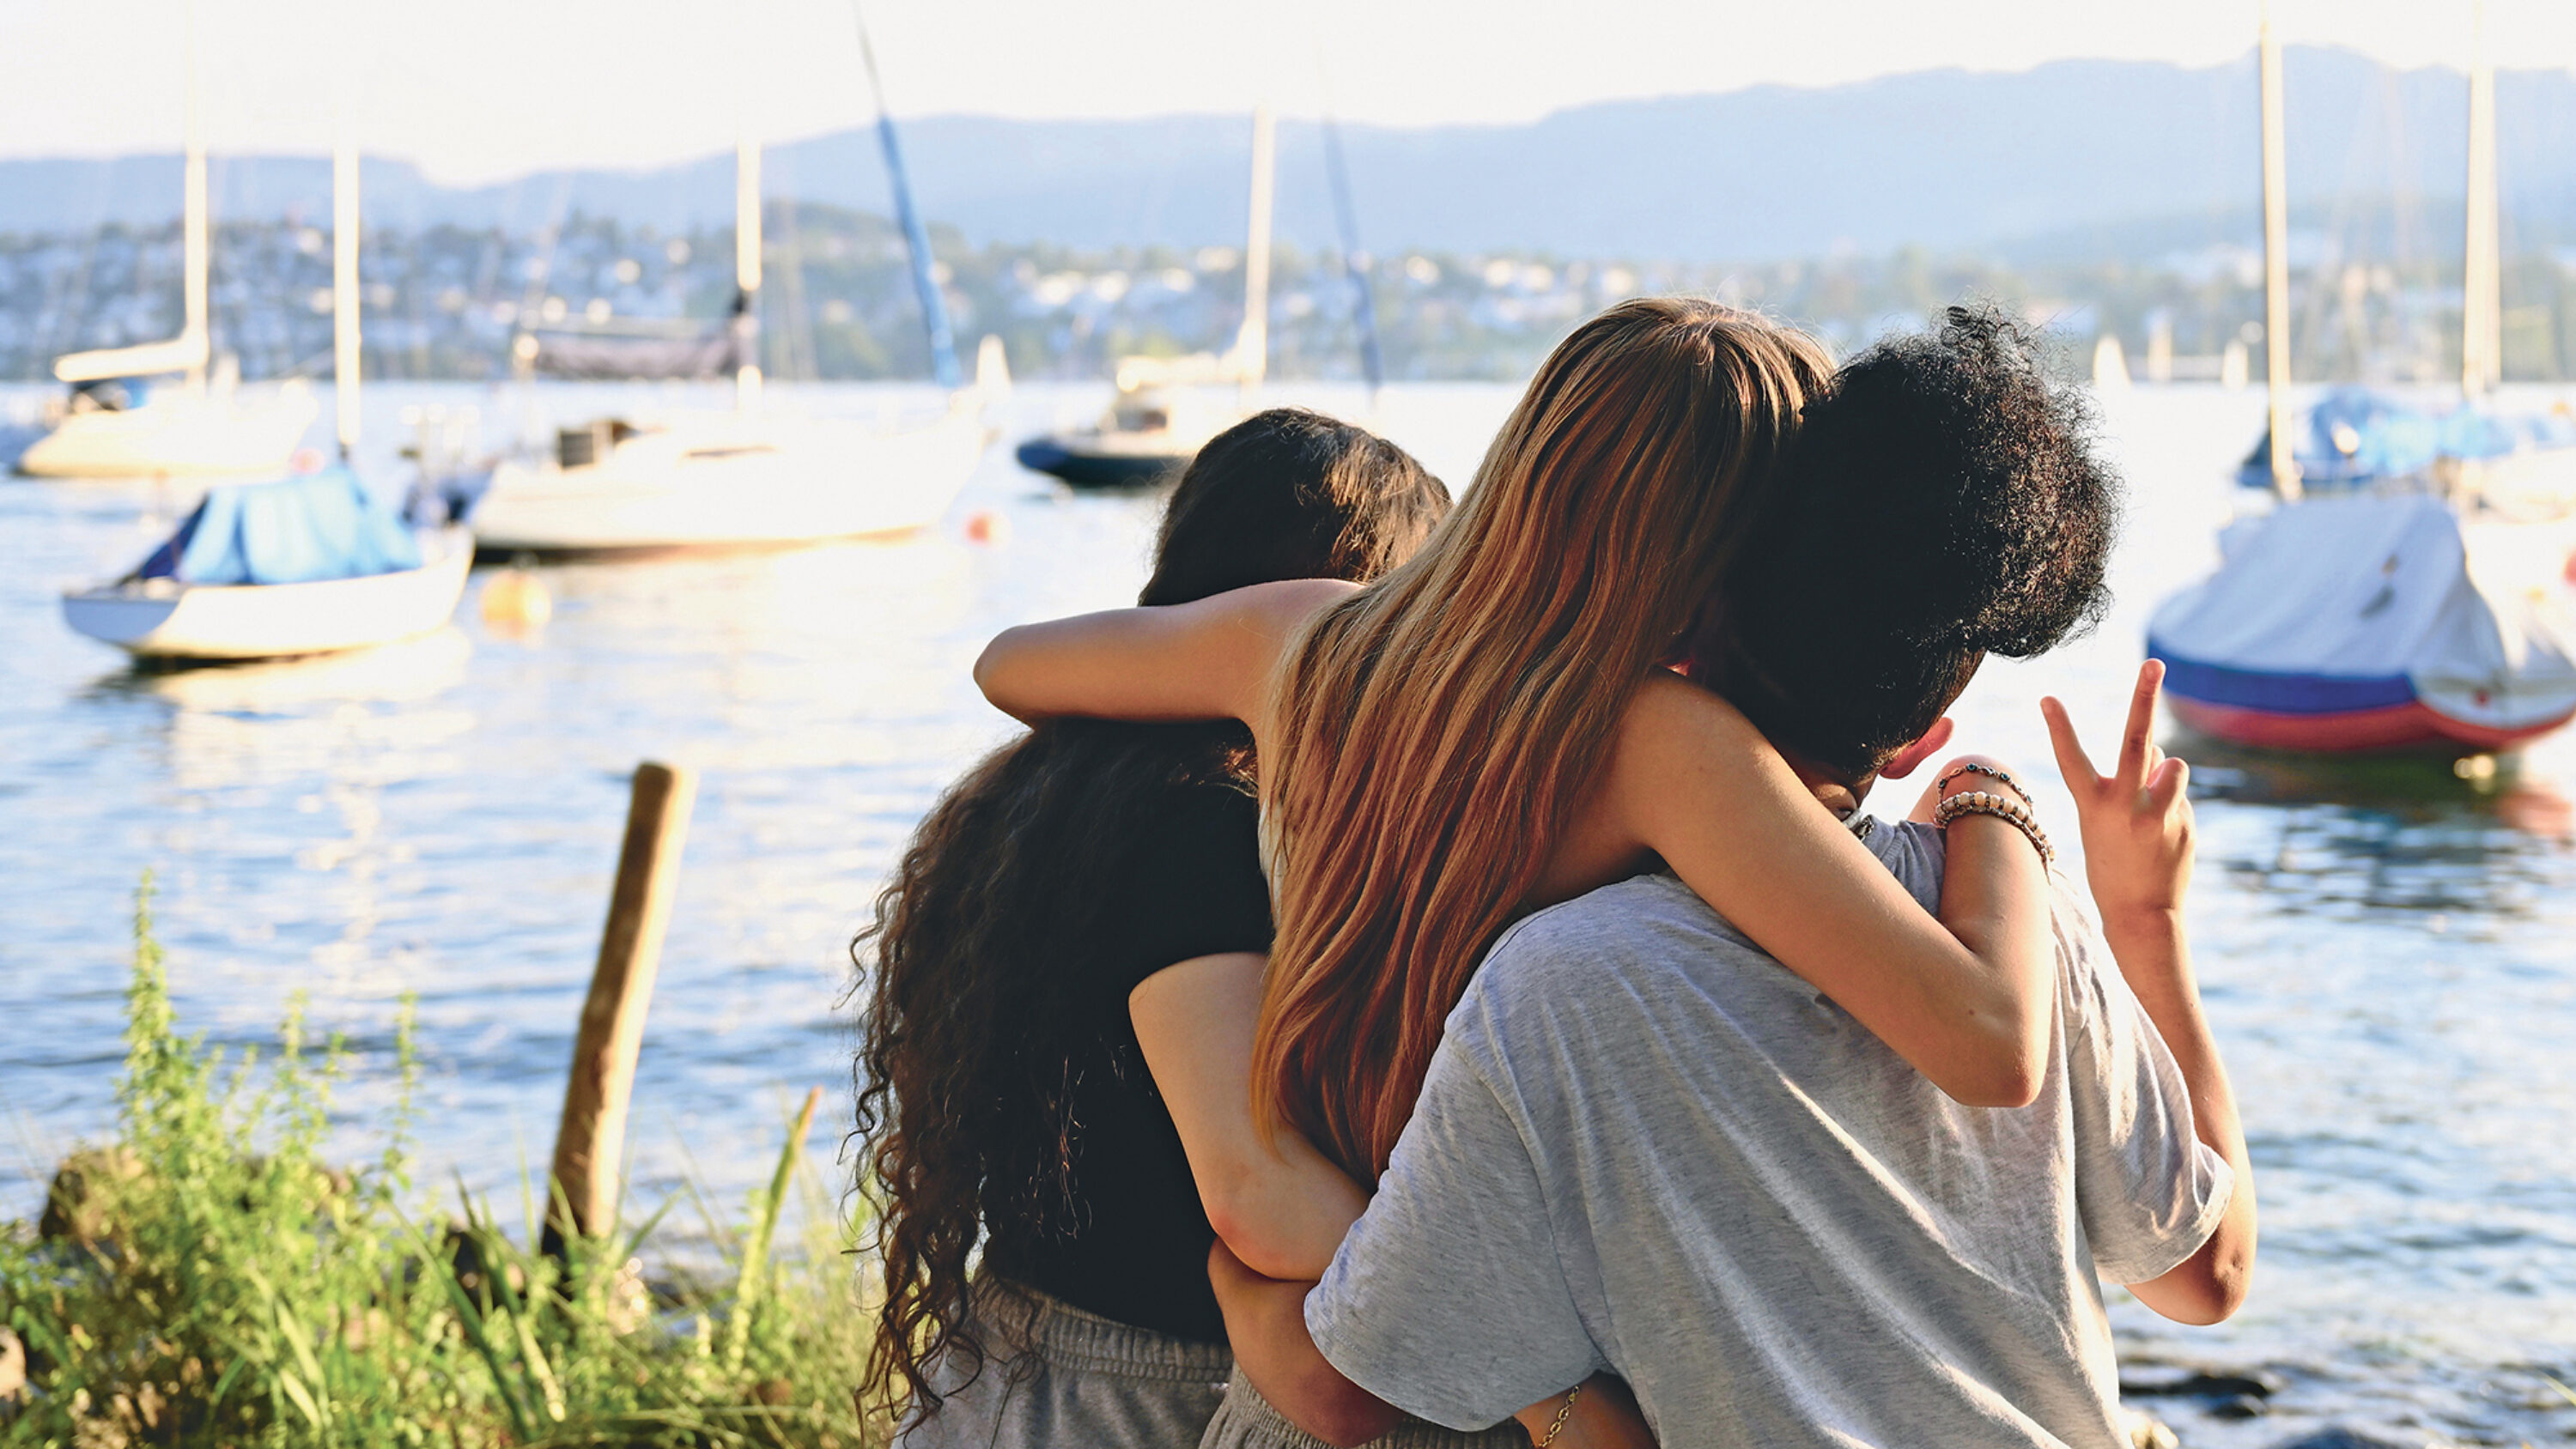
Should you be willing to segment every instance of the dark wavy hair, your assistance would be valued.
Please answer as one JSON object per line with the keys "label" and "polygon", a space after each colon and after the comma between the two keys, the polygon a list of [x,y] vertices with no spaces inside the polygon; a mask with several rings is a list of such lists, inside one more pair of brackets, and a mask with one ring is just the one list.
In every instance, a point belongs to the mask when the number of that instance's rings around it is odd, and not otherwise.
{"label": "dark wavy hair", "polygon": [[1935,724],[1988,653],[2027,658],[2091,628],[2109,607],[2105,566],[2118,521],[2121,483],[2092,450],[2093,418],[2079,391],[2049,376],[2040,347],[1991,306],[1950,307],[1938,331],[1881,342],[1839,369],[1824,396],[1811,402],[1709,620],[1687,644],[1688,672],[1732,701],[1775,745],[1861,780]]}
{"label": "dark wavy hair", "polygon": [[[1027,733],[977,764],[925,817],[852,951],[866,999],[856,1071],[859,1189],[875,1207],[873,1247],[882,1261],[883,1297],[862,1396],[884,1404],[906,1395],[921,1416],[940,1406],[928,1367],[952,1353],[979,1374],[990,1355],[967,1318],[970,1259],[996,1223],[1061,1234],[1077,1225],[1067,1065],[1056,1033],[1073,1012],[1064,984],[1094,978],[1083,957],[1105,938],[1099,914],[1178,791],[1222,781],[1250,790],[1251,736],[1236,722],[1154,725],[1062,719]],[[1178,604],[1255,583],[1302,577],[1372,578],[1409,556],[1448,509],[1447,489],[1404,450],[1366,431],[1305,410],[1275,409],[1258,414],[1206,443],[1183,474],[1167,507],[1142,605]]]}

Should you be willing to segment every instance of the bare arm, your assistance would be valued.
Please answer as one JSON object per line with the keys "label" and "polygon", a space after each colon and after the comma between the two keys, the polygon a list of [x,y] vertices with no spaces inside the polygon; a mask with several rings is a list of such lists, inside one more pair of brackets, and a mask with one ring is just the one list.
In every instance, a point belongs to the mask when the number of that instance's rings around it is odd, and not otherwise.
{"label": "bare arm", "polygon": [[2168,1319],[2199,1326],[2225,1321],[2241,1307],[2250,1289],[2258,1235],[2255,1185],[2238,1109],[2222,1062],[2202,1010],[2183,930],[2178,916],[2133,916],[2116,922],[2105,915],[2105,935],[2124,976],[2171,1051],[2189,1092],[2197,1137],[2227,1160],[2233,1176],[2232,1195],[2218,1227],[2193,1257],[2154,1280],[2127,1286],[2141,1302]]}
{"label": "bare arm", "polygon": [[1313,1279],[1322,1276],[1346,1232],[1367,1204],[1364,1191],[1296,1133],[1281,1125],[1265,1140],[1253,1118],[1250,1099],[1252,1051],[1266,958],[1253,953],[1228,953],[1187,960],[1148,977],[1131,992],[1130,1010],[1147,1064],[1176,1124],[1205,1209],[1220,1239],[1255,1271],[1274,1279]]}
{"label": "bare arm", "polygon": [[2028,842],[2002,820],[1972,815],[1949,826],[1944,891],[1937,921],[1817,801],[1760,733],[1722,698],[1675,678],[1657,677],[1640,691],[1617,740],[1596,816],[1577,829],[1597,854],[1629,841],[1657,853],[1694,891],[1783,964],[1825,993],[1953,1098],[1970,1105],[2020,1106],[2034,1099],[2044,1075],[2054,1014],[2055,970],[2044,867]]}
{"label": "bare arm", "polygon": [[2190,1324],[2213,1324],[2234,1315],[2249,1290],[2258,1237],[2254,1180],[2236,1101],[2201,1004],[2182,920],[2193,852],[2193,822],[2184,760],[2165,758],[2151,736],[2163,669],[2159,660],[2141,668],[2115,774],[2097,775],[2059,700],[2042,702],[2063,776],[2078,805],[2088,873],[2108,943],[2124,978],[2163,1038],[2185,1080],[2198,1139],[2226,1159],[2234,1179],[2229,1204],[2217,1228],[2192,1258],[2150,1282],[2128,1285],[2141,1302],[2165,1317]]}
{"label": "bare arm", "polygon": [[1015,627],[995,637],[977,660],[973,675],[990,703],[1027,723],[1063,715],[1135,720],[1240,719],[1261,731],[1260,710],[1272,672],[1288,639],[1315,613],[1356,590],[1355,585],[1333,580],[1295,580],[1257,585],[1181,605],[1115,610]]}
{"label": "bare arm", "polygon": [[1284,1281],[1261,1276],[1242,1263],[1221,1239],[1212,1246],[1208,1267],[1238,1367],[1272,1406],[1307,1433],[1343,1449],[1384,1436],[1398,1420],[1397,1410],[1339,1373],[1314,1345],[1303,1318],[1303,1298],[1314,1285],[1311,1281]]}
{"label": "bare arm", "polygon": [[[1306,1432],[1343,1449],[1383,1436],[1395,1425],[1398,1411],[1342,1375],[1316,1348],[1303,1320],[1303,1301],[1313,1282],[1283,1282],[1258,1275],[1232,1256],[1221,1240],[1210,1252],[1210,1271],[1238,1365],[1270,1404]],[[1549,1449],[1653,1449],[1655,1441],[1626,1385],[1615,1377],[1597,1374],[1583,1384]],[[1560,1394],[1514,1415],[1535,1442],[1550,1431],[1568,1401]]]}

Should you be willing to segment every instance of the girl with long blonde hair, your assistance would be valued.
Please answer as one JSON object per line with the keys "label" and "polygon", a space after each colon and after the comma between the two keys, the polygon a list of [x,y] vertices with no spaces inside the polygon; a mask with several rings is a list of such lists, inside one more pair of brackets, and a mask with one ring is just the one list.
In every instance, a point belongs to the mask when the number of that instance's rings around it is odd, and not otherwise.
{"label": "girl with long blonde hair", "polygon": [[1411,561],[1367,587],[1313,580],[1263,585],[1172,608],[1116,611],[1008,630],[986,649],[975,675],[992,703],[1021,718],[1240,719],[1255,735],[1278,934],[1268,957],[1207,957],[1150,977],[1130,998],[1141,1045],[1173,1113],[1217,1235],[1253,1271],[1288,1280],[1320,1276],[1402,1130],[1448,1014],[1492,939],[1517,916],[1663,862],[1738,927],[1963,1103],[2018,1106],[2035,1092],[2048,1045],[2052,980],[2042,864],[2010,824],[1976,816],[1954,825],[1939,919],[1925,913],[1732,706],[1664,668],[1711,608],[1745,519],[1831,365],[1811,338],[1709,301],[1662,298],[1622,303],[1581,326],[1549,356],[1495,439],[1465,500]]}

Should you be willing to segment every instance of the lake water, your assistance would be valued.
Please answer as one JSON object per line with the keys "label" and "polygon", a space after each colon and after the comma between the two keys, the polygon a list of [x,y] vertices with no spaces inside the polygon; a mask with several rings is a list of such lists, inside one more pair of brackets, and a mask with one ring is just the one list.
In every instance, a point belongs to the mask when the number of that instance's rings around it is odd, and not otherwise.
{"label": "lake water", "polygon": [[[132,893],[147,870],[185,1019],[224,1042],[266,1041],[294,993],[357,1046],[352,1114],[382,1103],[394,1001],[419,995],[431,1161],[512,1202],[526,1164],[543,1165],[619,838],[628,772],[646,757],[687,762],[704,772],[632,1119],[635,1198],[655,1202],[685,1178],[732,1202],[766,1172],[796,1098],[817,1084],[848,1114],[847,942],[910,828],[944,783],[1008,731],[967,677],[976,649],[1002,625],[1132,599],[1155,521],[1150,499],[1074,497],[1019,469],[997,446],[944,526],[912,540],[763,556],[545,568],[556,616],[534,634],[486,628],[470,593],[453,631],[369,656],[146,674],[61,625],[58,591],[129,567],[193,500],[152,484],[0,484],[0,1101],[16,1150],[0,1151],[0,1217],[34,1212],[45,1167],[110,1121]],[[2227,755],[2189,744],[2203,833],[2192,917],[2211,1012],[2243,1100],[2260,1174],[2265,1238],[2257,1293],[2238,1321],[2218,1330],[2177,1329],[2124,1302],[2114,1312],[2132,1360],[2273,1371],[2286,1385],[2265,1417],[2237,1422],[2156,1400],[2190,1445],[2271,1445],[2325,1421],[2381,1429],[2403,1442],[2536,1443],[2576,1439],[2576,1411],[2541,1376],[2576,1377],[2576,745],[2563,735],[2477,779],[2436,760],[2334,766]],[[2260,425],[2257,395],[2174,388],[2111,398],[2104,422],[2133,490],[2113,616],[2095,636],[2036,662],[1988,666],[1960,704],[1961,740],[2054,780],[2036,697],[2062,694],[2095,742],[2111,738],[2152,603],[2211,564],[2231,464]],[[1381,426],[1462,486],[1513,391],[1469,384],[1392,390]],[[518,402],[476,386],[372,388],[367,470],[390,487],[405,406],[479,407],[494,438]],[[1096,408],[1099,389],[1030,387],[1013,400],[1013,437]],[[920,389],[772,387],[782,405],[865,413]],[[544,389],[532,405],[569,422],[629,393]],[[1280,395],[1356,412],[1356,392],[1316,387]],[[2042,800],[2060,842],[2076,834],[2063,802]],[[968,542],[961,521],[997,518],[996,542]]]}

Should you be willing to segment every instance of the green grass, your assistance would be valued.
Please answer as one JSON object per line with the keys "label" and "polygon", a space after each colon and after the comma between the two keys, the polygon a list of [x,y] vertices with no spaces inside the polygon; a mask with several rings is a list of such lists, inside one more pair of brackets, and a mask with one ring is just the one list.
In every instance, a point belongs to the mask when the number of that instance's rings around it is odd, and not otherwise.
{"label": "green grass", "polygon": [[[322,1156],[333,1091],[347,1064],[340,1041],[308,1044],[300,1003],[288,1013],[275,1053],[231,1056],[181,1032],[148,916],[149,883],[140,898],[115,1142],[80,1154],[81,1192],[53,1195],[45,1234],[26,1223],[0,1227],[0,1315],[27,1352],[27,1384],[0,1404],[0,1444],[105,1449],[154,1444],[295,1446],[778,1445],[849,1449],[883,1441],[883,1424],[861,1422],[851,1396],[865,1350],[866,1318],[829,1196],[799,1160],[813,1098],[791,1129],[775,1173],[738,1225],[712,1222],[722,1267],[649,1295],[638,1261],[658,1220],[569,1246],[559,1261],[509,1237],[484,1206],[460,1196],[461,1219],[412,1183],[411,1103],[417,1075],[408,1002],[395,1023],[400,1089],[378,1153],[362,1169],[338,1170]],[[783,1207],[800,1184],[808,1201],[801,1241],[781,1241]]]}

